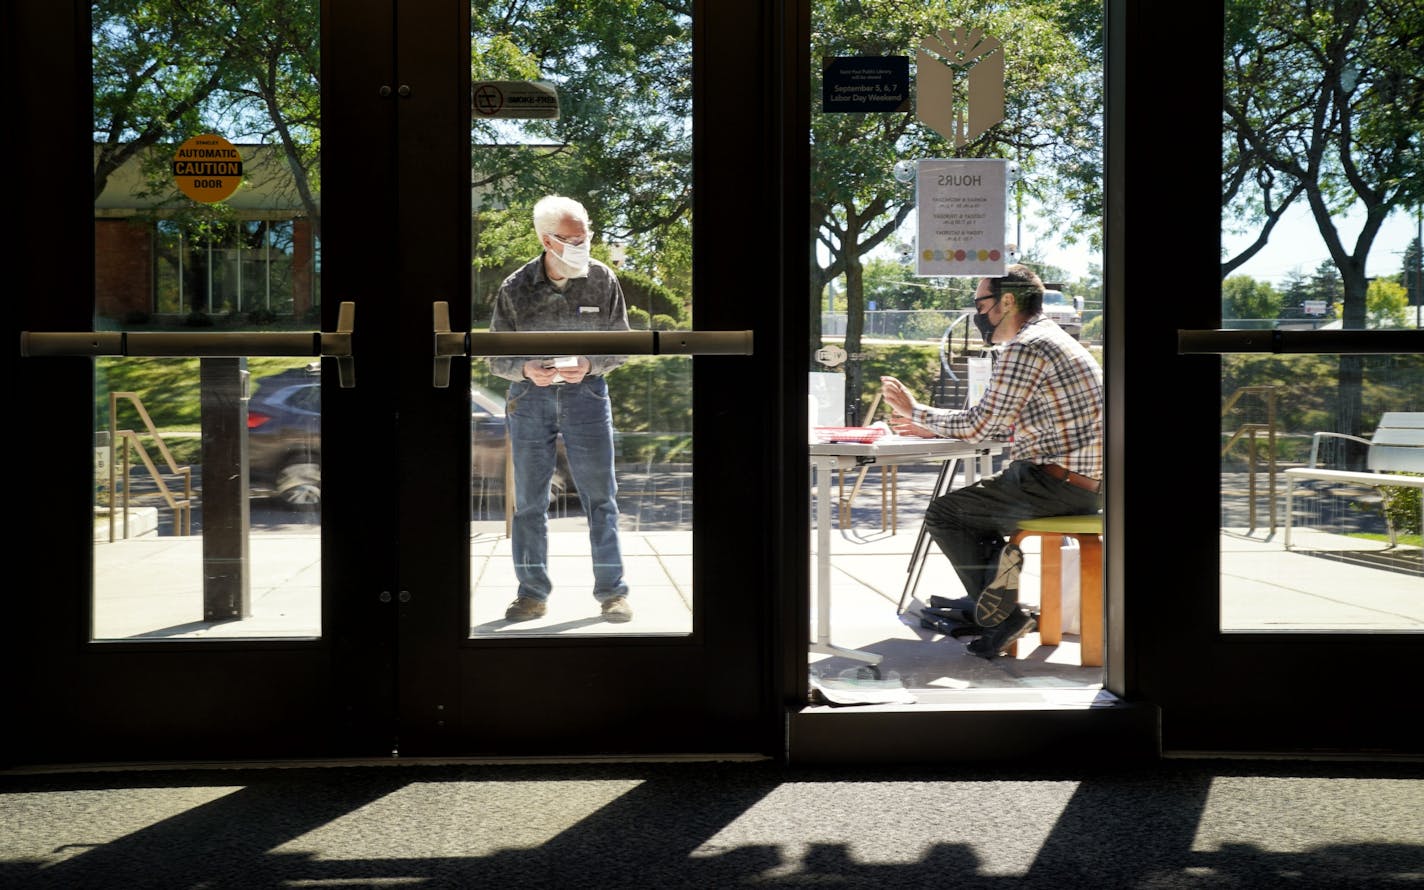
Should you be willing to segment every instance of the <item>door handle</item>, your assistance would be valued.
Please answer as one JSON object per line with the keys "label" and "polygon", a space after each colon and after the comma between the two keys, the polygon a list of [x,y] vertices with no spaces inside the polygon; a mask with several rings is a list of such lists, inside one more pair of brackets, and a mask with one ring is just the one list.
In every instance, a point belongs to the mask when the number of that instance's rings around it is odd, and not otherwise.
{"label": "door handle", "polygon": [[337,330],[333,332],[180,332],[154,331],[108,332],[21,332],[21,357],[110,356],[180,357],[309,356],[336,358],[340,387],[354,388],[354,358],[352,352],[352,337],[354,326],[354,302],[342,302],[339,308]]}
{"label": "door handle", "polygon": [[448,303],[439,300],[433,304],[435,333],[434,350],[434,387],[448,388],[451,358],[455,356],[499,356],[596,354],[611,355],[752,355],[754,344],[754,331],[612,331],[488,332],[451,332]]}
{"label": "door handle", "polygon": [[1178,353],[1185,354],[1272,353],[1285,354],[1402,354],[1424,352],[1424,331],[1412,330],[1350,330],[1178,330]]}

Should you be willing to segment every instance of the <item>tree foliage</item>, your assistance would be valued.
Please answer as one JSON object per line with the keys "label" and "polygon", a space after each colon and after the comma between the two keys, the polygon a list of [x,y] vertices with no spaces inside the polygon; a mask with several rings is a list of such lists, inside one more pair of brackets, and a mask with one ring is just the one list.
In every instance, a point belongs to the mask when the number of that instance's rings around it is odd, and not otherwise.
{"label": "tree foliage", "polygon": [[[1399,278],[1406,290],[1408,305],[1412,307],[1424,306],[1424,260],[1421,256],[1421,240],[1416,236],[1404,250]],[[1424,214],[1422,209],[1419,213]]]}
{"label": "tree foliage", "polygon": [[1408,302],[1408,295],[1404,287],[1396,282],[1384,279],[1378,279],[1370,282],[1367,294],[1367,323],[1370,328],[1402,328],[1408,326],[1409,316],[1407,312]]}
{"label": "tree foliage", "polygon": [[1260,282],[1247,275],[1233,275],[1222,284],[1222,319],[1274,319],[1280,316],[1283,301],[1281,295],[1268,283]]}
{"label": "tree foliage", "polygon": [[913,275],[910,265],[891,259],[875,257],[864,262],[863,281],[864,298],[867,306],[873,302],[878,310],[957,309],[971,305],[974,284],[964,279],[948,277],[920,278]]}
{"label": "tree foliage", "polygon": [[158,197],[180,212],[192,204],[176,192],[168,166],[169,153],[152,149],[178,144],[194,135],[216,132],[235,142],[274,146],[286,163],[276,184],[293,187],[316,232],[320,234],[320,146],[319,21],[315,5],[277,0],[97,0],[92,5],[95,158],[94,195],[97,201],[115,171],[127,163],[142,163],[147,178],[146,195]]}
{"label": "tree foliage", "polygon": [[[691,0],[645,3],[634,0],[476,0],[472,6],[472,76],[477,80],[544,80],[558,86],[562,113],[556,121],[478,121],[473,129],[472,181],[479,197],[474,278],[495,280],[539,251],[529,228],[528,211],[537,198],[552,191],[577,197],[589,208],[605,256],[614,243],[627,254],[629,265],[680,295],[679,317],[686,312],[691,282]],[[151,164],[147,194],[166,198],[179,213],[188,204],[174,188],[164,152],[151,150],[204,132],[217,132],[234,141],[273,145],[286,162],[281,184],[293,188],[320,234],[320,23],[317,3],[265,0],[97,0],[93,5],[96,167],[95,198],[122,164],[146,160]]]}
{"label": "tree foliage", "polygon": [[[1222,206],[1224,223],[1258,236],[1246,250],[1222,262],[1223,279],[1263,247],[1277,218],[1298,199],[1305,199],[1344,286],[1344,326],[1362,328],[1365,314],[1365,264],[1378,230],[1392,212],[1418,206],[1424,198],[1424,7],[1416,0],[1229,0],[1226,23]],[[1353,206],[1363,212],[1363,224],[1353,243],[1346,243],[1336,220]]]}
{"label": "tree foliage", "polygon": [[690,289],[691,153],[691,0],[649,3],[626,0],[476,0],[472,7],[473,80],[542,80],[557,86],[561,110],[558,120],[475,121],[472,169],[481,211],[515,210],[523,214],[543,194],[558,193],[575,197],[588,208],[600,241],[619,244],[628,251],[628,267],[686,295]]}
{"label": "tree foliage", "polygon": [[[1226,7],[1222,217],[1260,228],[1255,242],[1239,256],[1223,261],[1223,277],[1262,247],[1279,212],[1298,198],[1304,198],[1342,282],[1341,317],[1344,328],[1364,328],[1367,321],[1366,263],[1379,229],[1391,213],[1424,203],[1424,51],[1424,5],[1415,0],[1230,0]],[[1357,435],[1363,430],[1363,364],[1357,355],[1339,357],[1339,400],[1334,430]],[[1347,243],[1336,222],[1350,208],[1360,211],[1364,221],[1353,243]]]}
{"label": "tree foliage", "polygon": [[212,98],[222,88],[233,48],[223,38],[239,30],[224,3],[180,2],[173,0],[97,0],[92,5],[93,130],[96,144],[94,194],[96,201],[114,172],[126,163],[139,161],[150,148],[166,142],[178,143],[211,127],[206,119]]}

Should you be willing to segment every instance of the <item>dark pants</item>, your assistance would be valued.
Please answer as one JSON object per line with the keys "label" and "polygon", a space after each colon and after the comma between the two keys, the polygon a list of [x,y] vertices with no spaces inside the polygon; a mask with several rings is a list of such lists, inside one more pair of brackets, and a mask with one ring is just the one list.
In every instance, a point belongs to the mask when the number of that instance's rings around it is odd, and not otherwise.
{"label": "dark pants", "polygon": [[969,596],[976,597],[991,580],[1001,551],[1020,520],[1048,516],[1097,513],[1101,505],[1100,494],[1054,479],[1037,465],[1024,461],[1013,461],[999,473],[937,498],[930,503],[926,513],[926,530],[950,561]]}

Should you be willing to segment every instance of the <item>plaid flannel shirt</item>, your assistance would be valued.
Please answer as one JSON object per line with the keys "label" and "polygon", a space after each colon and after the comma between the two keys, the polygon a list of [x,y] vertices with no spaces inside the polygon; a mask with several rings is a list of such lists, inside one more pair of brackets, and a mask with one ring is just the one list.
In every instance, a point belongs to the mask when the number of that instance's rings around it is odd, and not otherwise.
{"label": "plaid flannel shirt", "polygon": [[1041,314],[1033,316],[1004,348],[994,363],[989,386],[977,404],[962,411],[921,406],[914,411],[913,421],[943,437],[961,439],[973,442],[994,439],[1010,441],[1009,458],[1040,464],[1053,463],[1093,479],[1103,478],[1102,416],[1103,412],[1103,381],[1101,368],[1086,348]]}

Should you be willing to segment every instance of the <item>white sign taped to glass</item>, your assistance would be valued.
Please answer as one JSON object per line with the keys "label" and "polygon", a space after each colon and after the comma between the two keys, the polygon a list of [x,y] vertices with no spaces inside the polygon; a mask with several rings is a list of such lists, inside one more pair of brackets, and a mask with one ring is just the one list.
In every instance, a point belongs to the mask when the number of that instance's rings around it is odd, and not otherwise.
{"label": "white sign taped to glass", "polygon": [[1009,161],[1004,159],[920,159],[916,166],[916,194],[918,219],[916,276],[1003,276],[1010,252],[1006,239]]}

